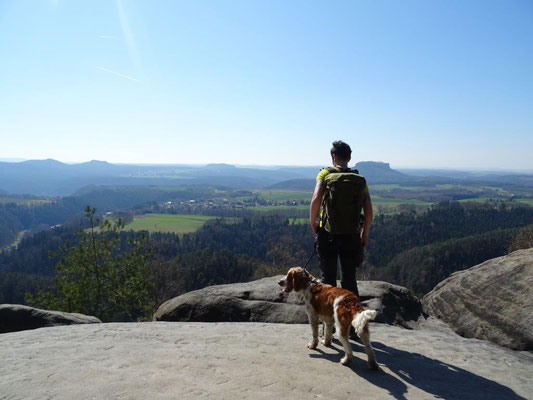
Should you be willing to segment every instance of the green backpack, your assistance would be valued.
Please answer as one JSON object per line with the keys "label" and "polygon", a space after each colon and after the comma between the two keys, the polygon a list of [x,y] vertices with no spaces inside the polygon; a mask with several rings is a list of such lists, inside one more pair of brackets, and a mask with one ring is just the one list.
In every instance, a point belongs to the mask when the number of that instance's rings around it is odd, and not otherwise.
{"label": "green backpack", "polygon": [[361,213],[366,185],[366,179],[358,174],[358,170],[344,170],[340,172],[335,168],[331,167],[327,170],[331,172],[324,179],[326,186],[326,192],[324,196],[321,208],[321,215],[322,227],[328,232],[332,234],[352,234],[359,233],[360,229]]}

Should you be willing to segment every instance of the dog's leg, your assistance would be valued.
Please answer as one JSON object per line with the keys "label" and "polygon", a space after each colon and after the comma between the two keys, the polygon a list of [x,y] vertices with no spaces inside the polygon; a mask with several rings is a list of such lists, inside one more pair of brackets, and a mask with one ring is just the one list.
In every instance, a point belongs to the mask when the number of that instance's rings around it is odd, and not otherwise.
{"label": "dog's leg", "polygon": [[345,356],[340,360],[341,364],[347,366],[351,364],[352,354],[352,348],[349,342],[348,336],[349,330],[349,321],[344,320],[340,321],[337,314],[336,309],[334,313],[335,318],[335,322],[336,332],[338,332],[338,336],[343,346],[345,352]]}
{"label": "dog's leg", "polygon": [[325,326],[324,339],[322,340],[322,344],[326,346],[330,346],[332,341],[332,333],[334,325],[334,321],[324,321]]}
{"label": "dog's leg", "polygon": [[379,370],[379,367],[375,359],[375,355],[372,347],[370,341],[370,335],[368,325],[366,325],[363,329],[362,333],[360,337],[365,347],[365,349],[368,359],[368,364],[371,369],[375,370]]}
{"label": "dog's leg", "polygon": [[352,356],[352,349],[348,339],[347,331],[345,336],[341,333],[339,333],[339,338],[343,346],[345,352],[345,356],[340,361],[343,365],[347,366],[351,364]]}
{"label": "dog's leg", "polygon": [[317,315],[313,314],[308,314],[309,322],[311,326],[312,332],[312,341],[306,346],[310,349],[316,349],[318,344],[318,331],[319,319]]}

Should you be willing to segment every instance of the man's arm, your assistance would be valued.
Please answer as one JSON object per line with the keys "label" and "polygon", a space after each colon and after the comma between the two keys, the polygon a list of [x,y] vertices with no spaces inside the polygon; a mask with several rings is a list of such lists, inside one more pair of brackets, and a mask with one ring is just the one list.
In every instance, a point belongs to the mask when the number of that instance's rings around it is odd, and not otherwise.
{"label": "man's arm", "polygon": [[316,184],[310,206],[310,222],[311,228],[314,234],[316,234],[318,230],[318,225],[317,220],[319,213],[322,200],[325,190],[325,182],[319,179]]}
{"label": "man's arm", "polygon": [[369,233],[373,218],[373,211],[371,199],[368,191],[363,202],[364,220],[363,228],[361,234],[361,242],[363,249],[367,245]]}

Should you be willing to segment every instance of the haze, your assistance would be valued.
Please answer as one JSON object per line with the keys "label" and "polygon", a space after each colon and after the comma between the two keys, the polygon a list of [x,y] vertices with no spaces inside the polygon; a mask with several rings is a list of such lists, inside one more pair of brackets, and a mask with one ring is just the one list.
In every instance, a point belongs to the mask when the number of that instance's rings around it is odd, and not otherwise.
{"label": "haze", "polygon": [[65,162],[80,162],[95,159],[118,163],[220,163],[264,165],[329,165],[328,151],[332,141],[340,138],[352,144],[354,161],[366,160],[385,161],[395,168],[414,167],[488,169],[533,169],[533,78],[533,3],[527,0],[450,2],[446,1],[327,2],[285,1],[60,1],[0,1],[0,158],[55,159]]}

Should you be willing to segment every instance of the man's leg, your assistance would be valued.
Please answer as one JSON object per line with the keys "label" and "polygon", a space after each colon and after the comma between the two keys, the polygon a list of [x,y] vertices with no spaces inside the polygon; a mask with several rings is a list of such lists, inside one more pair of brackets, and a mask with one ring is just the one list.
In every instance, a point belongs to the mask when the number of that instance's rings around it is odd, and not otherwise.
{"label": "man's leg", "polygon": [[338,255],[335,243],[331,235],[329,235],[325,230],[320,230],[318,234],[317,249],[317,253],[319,261],[319,266],[321,270],[321,281],[332,286],[336,286],[337,272],[337,261]]}
{"label": "man's leg", "polygon": [[[344,235],[339,238],[339,255],[341,267],[341,285],[342,287],[351,291],[359,298],[359,295],[356,278],[356,271],[363,259],[363,248],[362,248],[359,235]],[[349,337],[354,340],[358,340],[358,337],[353,326],[350,329]]]}
{"label": "man's leg", "polygon": [[339,256],[341,268],[341,286],[355,293],[359,297],[356,279],[356,271],[362,261],[363,255],[363,251],[360,240],[359,235],[341,235],[343,236],[338,238]]}

